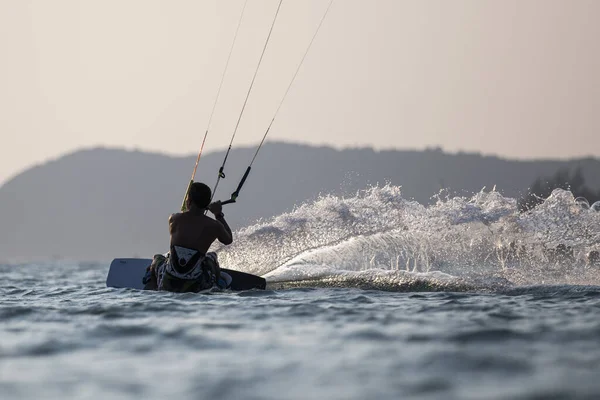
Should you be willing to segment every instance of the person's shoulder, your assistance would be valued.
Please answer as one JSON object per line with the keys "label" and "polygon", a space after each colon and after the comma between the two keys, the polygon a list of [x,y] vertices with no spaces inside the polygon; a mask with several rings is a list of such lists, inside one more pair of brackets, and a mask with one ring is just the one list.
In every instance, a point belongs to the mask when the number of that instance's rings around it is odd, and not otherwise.
{"label": "person's shoulder", "polygon": [[206,216],[208,220],[209,220],[212,225],[217,226],[219,225],[219,222],[214,218],[207,216]]}
{"label": "person's shoulder", "polygon": [[181,217],[182,213],[174,213],[169,216],[169,221],[171,222]]}
{"label": "person's shoulder", "polygon": [[210,222],[211,226],[213,226],[215,228],[219,228],[223,225],[219,221],[214,218],[208,217],[207,215],[207,218]]}

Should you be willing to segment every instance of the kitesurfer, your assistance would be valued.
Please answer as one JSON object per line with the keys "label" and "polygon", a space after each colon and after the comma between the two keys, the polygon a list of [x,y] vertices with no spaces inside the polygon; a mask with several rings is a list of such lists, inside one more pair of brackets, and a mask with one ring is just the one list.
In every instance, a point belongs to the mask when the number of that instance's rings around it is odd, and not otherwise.
{"label": "kitesurfer", "polygon": [[[211,189],[205,184],[196,181],[190,185],[185,202],[187,208],[184,212],[172,214],[169,219],[170,243],[170,252],[165,256],[159,254],[155,255],[144,279],[145,289],[163,290],[175,292],[197,292],[211,288],[216,285],[227,286],[227,276],[222,276],[218,262],[216,253],[207,251],[215,240],[227,245],[233,242],[231,229],[225,220],[220,201],[211,203]],[[205,215],[207,210],[214,214],[214,219]]]}

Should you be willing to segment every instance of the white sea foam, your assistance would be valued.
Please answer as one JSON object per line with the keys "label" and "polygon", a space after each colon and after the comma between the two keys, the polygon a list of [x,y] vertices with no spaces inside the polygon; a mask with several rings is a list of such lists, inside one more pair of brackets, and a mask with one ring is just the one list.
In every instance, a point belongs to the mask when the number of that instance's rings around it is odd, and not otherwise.
{"label": "white sea foam", "polygon": [[587,265],[585,257],[589,252],[600,248],[600,214],[591,208],[582,208],[570,192],[558,189],[543,203],[529,212],[519,213],[516,199],[505,197],[495,191],[482,191],[470,197],[438,197],[435,204],[427,206],[403,198],[399,187],[387,185],[368,189],[352,197],[325,196],[311,203],[303,204],[294,210],[239,231],[233,245],[219,249],[220,260],[225,267],[238,268],[275,279],[310,280],[338,276],[343,273],[371,270],[384,271],[403,271],[411,274],[437,272],[458,278],[504,277],[516,283],[600,283],[599,266]]}

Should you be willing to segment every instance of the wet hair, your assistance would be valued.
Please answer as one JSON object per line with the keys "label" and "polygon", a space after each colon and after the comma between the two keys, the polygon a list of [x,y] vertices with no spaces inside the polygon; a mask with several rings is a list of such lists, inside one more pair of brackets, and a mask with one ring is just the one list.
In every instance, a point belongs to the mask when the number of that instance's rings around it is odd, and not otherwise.
{"label": "wet hair", "polygon": [[210,203],[211,197],[211,189],[205,184],[198,182],[194,182],[190,187],[188,195],[188,199],[195,205],[200,208],[207,208]]}

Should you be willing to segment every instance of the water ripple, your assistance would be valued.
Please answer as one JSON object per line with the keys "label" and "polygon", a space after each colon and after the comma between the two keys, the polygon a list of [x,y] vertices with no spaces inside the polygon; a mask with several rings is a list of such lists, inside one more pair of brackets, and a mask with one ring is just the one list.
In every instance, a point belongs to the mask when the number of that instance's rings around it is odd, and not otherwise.
{"label": "water ripple", "polygon": [[[271,399],[446,398],[485,399],[538,398],[558,393],[557,398],[600,398],[598,338],[600,334],[600,290],[595,286],[542,285],[510,288],[505,290],[443,291],[442,287],[462,288],[460,281],[449,279],[439,286],[408,279],[399,283],[410,291],[387,290],[399,282],[394,274],[377,279],[369,273],[322,280],[322,287],[299,287],[240,293],[182,294],[106,289],[102,270],[57,265],[29,272],[26,266],[9,270],[13,280],[0,282],[0,338],[0,391],[6,398],[146,398],[244,398]],[[56,285],[44,273],[56,278],[62,276],[90,279],[85,285]],[[23,289],[15,284],[20,273],[30,275],[35,285]],[[391,286],[382,291],[369,287],[369,282]],[[428,287],[438,291],[410,292]]]}

